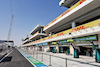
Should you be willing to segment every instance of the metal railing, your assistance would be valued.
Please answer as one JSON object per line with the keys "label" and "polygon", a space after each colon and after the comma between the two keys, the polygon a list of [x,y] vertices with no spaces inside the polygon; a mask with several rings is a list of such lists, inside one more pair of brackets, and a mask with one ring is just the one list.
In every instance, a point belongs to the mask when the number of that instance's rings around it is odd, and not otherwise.
{"label": "metal railing", "polygon": [[[39,54],[41,54],[41,62],[45,61],[43,59],[45,58],[42,56],[47,55],[49,56],[49,60],[48,63],[49,61],[49,66],[52,66],[51,62],[52,63],[51,59],[52,61],[52,57],[60,58],[65,60],[65,67],[67,67],[67,58],[65,58],[61,57],[48,54],[44,53],[41,53],[36,51],[32,51],[33,53],[33,57],[37,59],[38,59]],[[36,58],[35,56],[36,54]]]}
{"label": "metal railing", "polygon": [[[26,50],[22,50],[24,51],[30,55],[34,58],[49,66],[52,67],[99,67],[100,65],[100,64],[95,62],[93,57],[90,57],[80,56],[80,59],[72,58],[74,57],[69,55],[65,56],[67,55],[63,54],[55,53],[57,54],[53,53],[53,54],[50,52],[46,52],[48,53],[44,52],[40,51],[42,52],[39,51],[35,51],[31,50],[31,51]],[[62,56],[62,57],[61,58],[61,56]],[[89,58],[89,59],[88,60],[88,58]]]}

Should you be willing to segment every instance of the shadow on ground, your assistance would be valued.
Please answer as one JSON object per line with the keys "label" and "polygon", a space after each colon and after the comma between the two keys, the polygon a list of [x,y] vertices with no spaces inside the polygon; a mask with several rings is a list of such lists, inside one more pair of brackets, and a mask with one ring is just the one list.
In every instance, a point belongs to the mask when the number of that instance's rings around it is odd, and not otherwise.
{"label": "shadow on ground", "polygon": [[11,62],[12,56],[9,56],[5,58],[2,62]]}

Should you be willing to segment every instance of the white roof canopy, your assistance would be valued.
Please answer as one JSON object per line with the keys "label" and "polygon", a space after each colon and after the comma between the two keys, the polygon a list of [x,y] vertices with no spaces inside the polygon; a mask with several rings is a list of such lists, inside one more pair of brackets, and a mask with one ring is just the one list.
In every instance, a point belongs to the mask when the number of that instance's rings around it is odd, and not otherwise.
{"label": "white roof canopy", "polygon": [[30,34],[34,33],[41,28],[45,26],[43,25],[38,25],[28,34],[32,35]]}
{"label": "white roof canopy", "polygon": [[68,7],[68,8],[72,6],[72,5],[78,1],[80,0],[62,0],[59,2],[59,6],[61,6]]}

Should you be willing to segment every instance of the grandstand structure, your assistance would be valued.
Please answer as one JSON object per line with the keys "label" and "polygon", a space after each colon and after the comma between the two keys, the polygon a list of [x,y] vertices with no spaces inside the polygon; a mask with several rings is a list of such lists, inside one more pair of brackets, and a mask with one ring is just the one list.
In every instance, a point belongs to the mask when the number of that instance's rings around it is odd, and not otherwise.
{"label": "grandstand structure", "polygon": [[68,8],[70,8],[64,12],[52,21],[45,26],[41,25],[38,25],[28,34],[32,36],[31,37],[25,38],[22,45],[21,44],[22,48],[29,50],[46,51],[51,52],[55,50],[57,51],[55,52],[61,53],[65,53],[68,49],[68,52],[73,55],[74,55],[74,48],[72,46],[68,41],[70,40],[72,41],[74,46],[78,49],[80,53],[78,54],[88,56],[93,56],[94,52],[93,50],[94,50],[92,43],[88,43],[87,41],[93,41],[95,47],[96,47],[100,48],[100,0],[61,0],[59,3],[60,6],[64,6]]}

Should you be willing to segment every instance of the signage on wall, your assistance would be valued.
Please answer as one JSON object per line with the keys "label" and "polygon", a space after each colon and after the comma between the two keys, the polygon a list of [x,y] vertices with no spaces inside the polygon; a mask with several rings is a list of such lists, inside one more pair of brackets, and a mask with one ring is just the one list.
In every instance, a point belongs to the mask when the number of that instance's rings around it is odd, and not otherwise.
{"label": "signage on wall", "polygon": [[70,8],[63,13],[55,19],[49,23],[49,24],[44,27],[45,29],[47,27],[59,19],[63,16],[68,13],[81,4],[85,1],[87,0],[81,0],[78,2]]}
{"label": "signage on wall", "polygon": [[62,41],[57,41],[57,43],[60,43],[58,44],[63,43],[67,42],[67,40],[60,40]]}
{"label": "signage on wall", "polygon": [[73,32],[85,29],[90,28],[96,26],[100,24],[100,19],[99,19],[97,20],[96,20],[86,24],[78,26],[74,28],[64,31],[61,32],[53,35],[45,38],[46,39],[54,38],[55,37],[60,36]]}
{"label": "signage on wall", "polygon": [[39,46],[37,43],[36,46]]}
{"label": "signage on wall", "polygon": [[43,45],[48,45],[48,43],[43,43]]}
{"label": "signage on wall", "polygon": [[83,24],[82,26],[78,27],[72,29],[72,32],[78,31],[86,28]]}
{"label": "signage on wall", "polygon": [[75,41],[86,41],[97,40],[97,36],[95,35],[91,36],[89,36],[77,38],[73,39]]}
{"label": "signage on wall", "polygon": [[62,41],[58,41],[56,42],[60,45],[69,45],[71,44],[66,41],[68,40],[60,40]]}
{"label": "signage on wall", "polygon": [[67,42],[73,42],[73,39],[68,39]]}
{"label": "signage on wall", "polygon": [[79,42],[83,41],[81,42],[85,41],[84,42],[93,40],[94,41],[98,40],[97,39],[97,35],[91,35],[93,36],[88,36],[76,38],[72,39],[63,40],[56,42],[59,44],[63,44],[61,45],[65,44],[68,44],[68,42]]}
{"label": "signage on wall", "polygon": [[58,43],[56,42],[51,42],[48,44],[52,44],[56,45]]}
{"label": "signage on wall", "polygon": [[[77,27],[67,30],[61,32],[50,36],[49,37],[45,37],[46,40],[52,38],[57,37],[57,35],[60,36],[73,32],[78,31],[80,30],[89,28],[100,25],[100,19],[97,19],[97,20],[87,23],[83,25],[81,25]],[[28,43],[30,44],[37,42],[36,41],[32,42]],[[90,37],[91,38],[87,38],[87,40],[90,39],[94,39]],[[43,39],[39,39],[41,40],[37,40],[39,41],[43,41]],[[63,34],[62,35],[62,33],[63,33]],[[95,37],[94,38],[95,40]]]}

